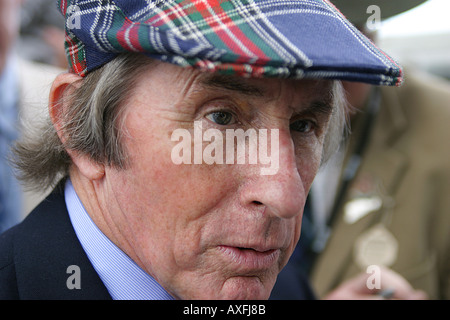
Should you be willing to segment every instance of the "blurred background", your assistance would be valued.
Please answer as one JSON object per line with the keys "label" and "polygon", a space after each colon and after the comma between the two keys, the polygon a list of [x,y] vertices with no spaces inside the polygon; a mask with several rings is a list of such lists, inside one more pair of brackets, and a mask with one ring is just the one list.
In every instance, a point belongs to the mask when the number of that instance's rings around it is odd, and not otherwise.
{"label": "blurred background", "polygon": [[64,20],[61,14],[57,9],[56,0],[24,0],[22,7],[21,15],[20,36],[17,43],[18,50],[18,54],[25,60],[54,65],[60,67],[66,67],[66,59],[64,55],[64,50],[63,46],[64,40]]}
{"label": "blurred background", "polygon": [[382,22],[378,32],[379,41],[379,45],[402,63],[409,65],[417,66],[433,74],[450,79],[450,0],[428,0],[427,2],[409,11]]}

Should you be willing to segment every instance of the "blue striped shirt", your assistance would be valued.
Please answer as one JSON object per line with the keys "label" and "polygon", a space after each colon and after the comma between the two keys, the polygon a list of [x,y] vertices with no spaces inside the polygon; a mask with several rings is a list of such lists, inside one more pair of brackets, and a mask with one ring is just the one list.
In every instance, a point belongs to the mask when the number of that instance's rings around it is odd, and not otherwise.
{"label": "blue striped shirt", "polygon": [[73,227],[80,242],[90,261],[106,287],[111,296],[115,300],[165,300],[174,299],[156,282],[157,281],[142,269],[129,257],[102,233],[102,232],[95,224],[86,211],[76,193],[69,178],[65,187],[65,201]]}

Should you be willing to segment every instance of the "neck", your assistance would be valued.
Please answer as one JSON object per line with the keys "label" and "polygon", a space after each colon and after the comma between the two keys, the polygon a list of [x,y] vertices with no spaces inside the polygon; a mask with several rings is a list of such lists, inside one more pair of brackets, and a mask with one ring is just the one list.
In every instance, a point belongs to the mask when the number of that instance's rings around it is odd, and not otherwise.
{"label": "neck", "polygon": [[123,234],[133,234],[124,229],[128,226],[120,218],[125,218],[120,210],[120,206],[115,202],[115,198],[111,196],[112,192],[108,192],[108,182],[105,174],[101,179],[95,180],[91,180],[87,178],[74,166],[70,171],[70,179],[77,194],[87,213],[96,225],[102,232],[107,237],[118,247],[123,251],[142,268],[142,264],[134,252],[133,247],[130,242]]}

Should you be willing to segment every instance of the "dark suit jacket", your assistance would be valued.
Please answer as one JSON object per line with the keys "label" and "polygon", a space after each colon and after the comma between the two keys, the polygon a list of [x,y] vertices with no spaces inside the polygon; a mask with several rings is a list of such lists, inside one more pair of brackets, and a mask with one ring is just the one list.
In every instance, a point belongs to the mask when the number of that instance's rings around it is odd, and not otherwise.
{"label": "dark suit jacket", "polygon": [[306,274],[302,272],[300,267],[294,263],[288,263],[282,270],[278,276],[277,281],[271,293],[270,300],[316,300],[317,298],[310,284]]}
{"label": "dark suit jacket", "polygon": [[[65,203],[62,183],[40,205],[29,214],[23,222],[0,235],[0,299],[43,299],[47,300],[62,299],[111,299],[109,293],[91,264],[80,243],[72,226]],[[69,289],[66,282],[73,273],[67,268],[73,264],[79,267],[81,279],[81,289]]]}

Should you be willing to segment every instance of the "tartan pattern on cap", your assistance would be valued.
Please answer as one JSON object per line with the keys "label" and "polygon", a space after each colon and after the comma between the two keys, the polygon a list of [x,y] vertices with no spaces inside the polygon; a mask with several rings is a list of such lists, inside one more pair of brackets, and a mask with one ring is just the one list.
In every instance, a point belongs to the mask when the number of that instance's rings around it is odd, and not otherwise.
{"label": "tartan pattern on cap", "polygon": [[322,78],[360,81],[378,85],[399,85],[402,81],[402,70],[396,62],[372,43],[346,20],[335,7],[326,0],[167,0],[58,0],[58,7],[66,19],[66,33],[65,48],[71,70],[82,76],[108,62],[123,52],[141,52],[153,58],[172,63],[184,67],[192,67],[207,71],[251,77],[306,78]]}

